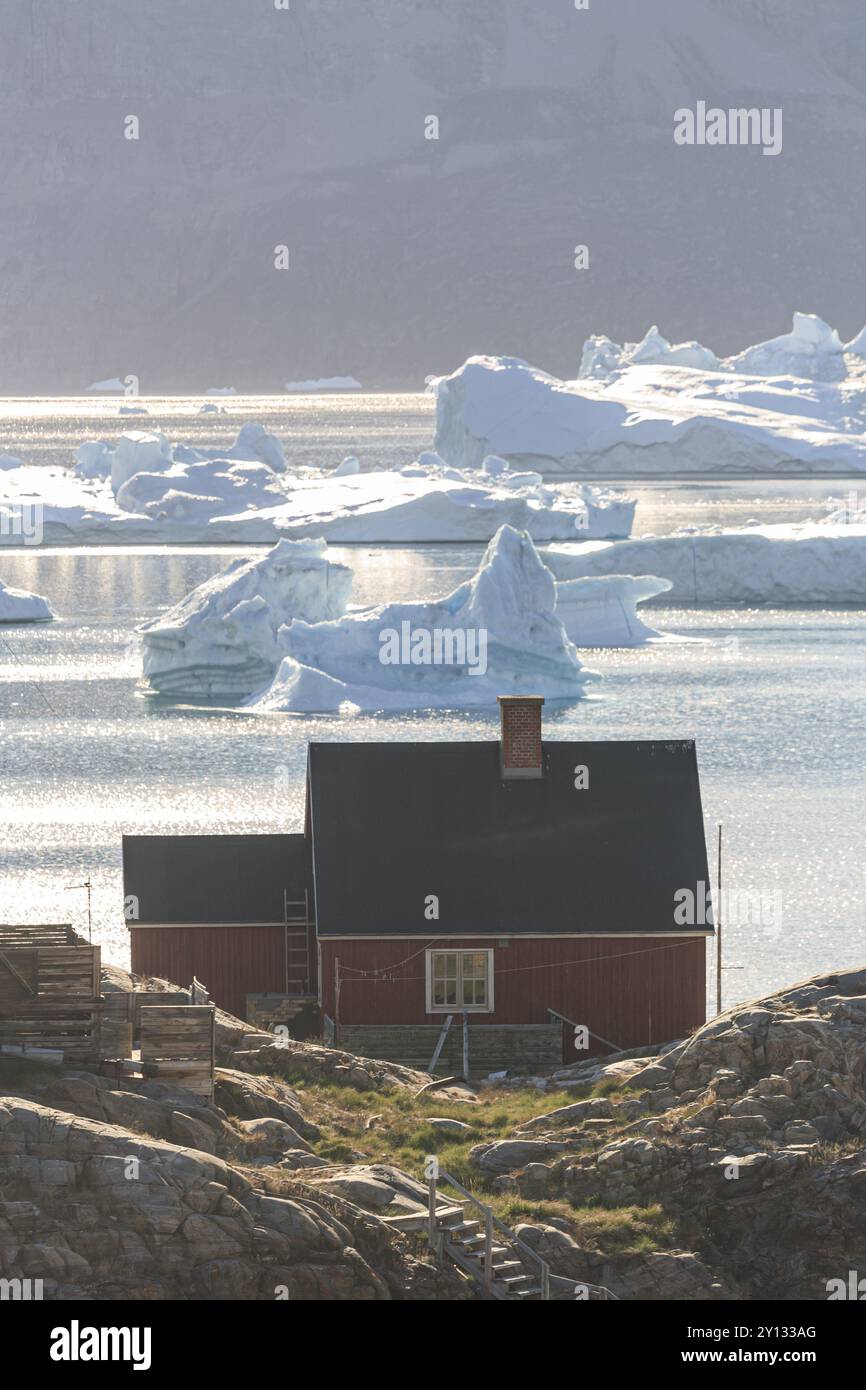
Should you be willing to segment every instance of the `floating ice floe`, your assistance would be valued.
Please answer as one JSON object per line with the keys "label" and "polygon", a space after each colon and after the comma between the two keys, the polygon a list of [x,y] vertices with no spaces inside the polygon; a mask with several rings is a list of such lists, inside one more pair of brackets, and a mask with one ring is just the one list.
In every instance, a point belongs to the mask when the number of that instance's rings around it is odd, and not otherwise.
{"label": "floating ice floe", "polygon": [[324,540],[281,541],[269,553],[251,560],[241,559],[197,588],[171,610],[141,628],[144,675],[155,690],[165,694],[202,699],[242,700],[272,677],[283,653],[279,638],[280,628],[298,618],[316,622],[342,615],[351,592],[352,574],[348,567],[328,561]]}
{"label": "floating ice floe", "polygon": [[207,389],[205,394],[209,396],[221,396],[225,397],[238,395],[235,387],[229,386],[227,387],[211,387]]}
{"label": "floating ice floe", "polygon": [[861,523],[840,524],[829,519],[818,522],[760,526],[724,532],[711,529],[617,542],[597,542],[578,547],[551,547],[543,552],[543,560],[559,581],[606,575],[655,575],[669,579],[671,600],[698,603],[739,602],[790,604],[822,602],[863,604],[866,599],[866,518]]}
{"label": "floating ice floe", "polygon": [[323,536],[331,542],[408,543],[458,541],[487,543],[503,523],[529,532],[536,541],[596,536],[622,536],[630,534],[636,503],[621,495],[575,485],[563,488],[546,486],[538,475],[513,475],[504,463],[498,473],[449,469],[436,455],[426,453],[416,463],[388,471],[379,470],[339,476],[311,477],[296,480],[286,501],[274,510],[266,509],[211,524],[210,536],[227,540],[230,532],[263,542],[281,534],[291,536]]}
{"label": "floating ice floe", "polygon": [[349,614],[330,622],[308,623],[295,620],[280,633],[286,654],[270,686],[247,703],[258,711],[336,711],[344,708],[370,710],[489,706],[498,694],[536,693],[554,699],[581,699],[592,675],[584,669],[556,611],[556,586],[528,535],[504,525],[491,541],[476,575],[443,599],[430,602],[399,603]]}
{"label": "floating ice floe", "polygon": [[25,591],[9,588],[0,581],[0,624],[40,622],[52,620],[56,616],[45,598]]}
{"label": "floating ice floe", "polygon": [[297,393],[316,393],[328,391],[356,391],[362,389],[361,383],[352,376],[338,376],[337,377],[314,379],[289,382],[285,383],[284,389],[288,392]]}
{"label": "floating ice floe", "polygon": [[632,647],[660,638],[660,634],[639,617],[636,610],[637,604],[657,597],[672,590],[671,580],[650,575],[632,576],[620,574],[606,574],[600,577],[578,578],[556,582],[556,611],[569,637],[578,648],[601,647]]}
{"label": "floating ice floe", "polygon": [[491,453],[505,458],[515,467],[549,475],[624,477],[848,473],[866,470],[866,376],[861,372],[841,381],[810,381],[799,377],[749,376],[730,370],[708,370],[679,365],[629,363],[604,374],[597,340],[589,377],[563,382],[516,358],[474,357],[439,384],[435,449],[450,466],[473,470]]}
{"label": "floating ice floe", "polygon": [[79,445],[72,470],[15,465],[4,472],[0,504],[0,543],[4,540],[3,513],[26,498],[42,507],[45,541],[150,541],[273,542],[281,538],[323,537],[344,543],[487,542],[502,523],[529,531],[535,540],[628,536],[631,530],[636,502],[622,494],[575,483],[551,486],[538,473],[512,470],[503,459],[487,458],[480,469],[465,471],[449,467],[433,452],[400,469],[360,471],[358,459],[350,457],[334,470],[305,469],[289,475],[280,441],[257,423],[242,426],[234,444],[220,451],[173,444],[159,431],[127,431],[113,444],[101,439]]}

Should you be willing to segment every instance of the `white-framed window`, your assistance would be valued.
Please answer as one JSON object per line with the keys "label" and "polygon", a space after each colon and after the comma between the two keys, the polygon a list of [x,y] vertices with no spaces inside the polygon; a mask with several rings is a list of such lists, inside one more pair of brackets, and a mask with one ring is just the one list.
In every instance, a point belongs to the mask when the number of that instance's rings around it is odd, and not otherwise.
{"label": "white-framed window", "polygon": [[493,949],[471,950],[428,949],[426,953],[426,981],[427,1013],[493,1012]]}

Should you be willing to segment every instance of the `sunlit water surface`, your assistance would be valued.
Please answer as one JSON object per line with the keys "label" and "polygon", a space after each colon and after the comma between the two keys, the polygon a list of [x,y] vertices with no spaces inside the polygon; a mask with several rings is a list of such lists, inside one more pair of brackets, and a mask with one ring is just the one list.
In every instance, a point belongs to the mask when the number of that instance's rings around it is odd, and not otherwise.
{"label": "sunlit water surface", "polygon": [[[107,958],[124,964],[129,956],[121,906],[120,837],[122,833],[282,831],[301,827],[305,750],[308,739],[477,739],[497,736],[496,716],[450,712],[361,717],[250,716],[231,711],[167,706],[142,695],[136,627],[221,568],[243,548],[79,549],[3,552],[0,579],[46,595],[61,618],[49,626],[0,628],[0,920],[71,920],[86,928],[84,879],[93,882],[93,931]],[[724,884],[781,903],[781,921],[729,924],[725,934],[724,998],[728,1004],[820,970],[866,961],[863,830],[866,806],[866,611],[653,608],[654,625],[694,641],[581,654],[603,677],[588,701],[545,711],[547,737],[561,739],[688,737],[697,739],[711,860],[719,821],[724,824]],[[115,438],[123,429],[158,427],[175,439],[211,448],[229,442],[245,419],[259,419],[283,438],[289,463],[331,466],[352,452],[368,467],[408,462],[431,444],[434,404],[430,396],[340,396],[219,399],[224,415],[198,415],[199,398],[146,400],[149,416],[121,416],[117,399],[0,401],[0,451],[39,463],[68,463],[76,444],[90,437]],[[773,482],[637,483],[637,535],[703,522],[787,521],[825,514],[829,497],[846,497],[847,483]],[[346,547],[334,555],[355,569],[354,602],[371,603],[442,595],[474,571],[481,552],[476,546]]]}
{"label": "sunlit water surface", "polygon": [[[127,944],[121,909],[120,838],[122,833],[281,831],[301,828],[305,748],[308,740],[471,739],[496,737],[496,715],[438,712],[366,717],[257,716],[160,704],[142,696],[136,626],[222,567],[233,551],[190,550],[17,552],[3,557],[3,579],[45,594],[62,616],[57,624],[0,629],[0,808],[1,920],[70,920],[84,925],[85,893],[75,885],[92,878],[94,935],[110,960],[126,962]],[[656,626],[698,641],[581,654],[603,676],[589,700],[545,711],[547,737],[559,739],[686,737],[697,739],[708,840],[714,848],[716,823],[724,822],[724,879],[729,887],[782,895],[781,931],[774,921],[728,927],[725,938],[725,997],[730,1002],[821,970],[866,959],[863,852],[866,811],[866,614],[847,610],[652,609]],[[477,547],[337,549],[334,557],[355,566],[357,601],[371,602],[441,594],[470,574],[479,560]]]}

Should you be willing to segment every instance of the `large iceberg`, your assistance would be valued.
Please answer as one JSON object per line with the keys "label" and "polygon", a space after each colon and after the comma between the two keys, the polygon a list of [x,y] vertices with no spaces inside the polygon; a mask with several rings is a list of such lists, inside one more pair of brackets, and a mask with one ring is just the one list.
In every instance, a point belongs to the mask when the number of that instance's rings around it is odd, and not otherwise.
{"label": "large iceberg", "polygon": [[324,540],[281,541],[262,557],[235,560],[226,571],[206,581],[165,614],[140,628],[143,646],[143,672],[153,689],[162,693],[204,699],[241,700],[271,678],[282,655],[279,630],[298,617],[314,623],[343,613],[351,591],[352,575],[348,567],[328,561]]}
{"label": "large iceberg", "polygon": [[10,588],[0,581],[0,624],[50,621],[56,616],[45,598],[22,590]]}
{"label": "large iceberg", "polygon": [[659,635],[637,617],[636,604],[670,588],[667,579],[620,576],[555,583],[529,537],[505,525],[492,540],[477,573],[447,597],[427,603],[411,602],[345,612],[352,576],[346,567],[328,562],[323,540],[282,541],[262,558],[236,561],[226,572],[207,581],[167,613],[142,628],[144,674],[153,689],[177,698],[240,701],[261,687],[253,703],[257,709],[333,709],[348,704],[370,709],[484,703],[495,693],[536,687],[553,698],[575,698],[588,678],[575,658],[573,647],[633,646]]}
{"label": "large iceberg", "polygon": [[580,699],[591,676],[583,667],[556,611],[556,585],[527,534],[504,525],[492,540],[475,575],[443,599],[431,602],[400,603],[350,614],[331,622],[311,623],[295,621],[282,633],[286,654],[272,683],[248,704],[259,711],[317,711],[349,708],[369,710],[489,706],[499,694],[537,693],[553,699]]}
{"label": "large iceberg", "polygon": [[790,604],[822,602],[863,604],[866,593],[866,522],[847,524],[826,520],[818,522],[757,526],[727,532],[710,530],[616,542],[592,542],[579,547],[552,547],[543,552],[544,561],[559,581],[606,575],[657,575],[670,581],[670,599],[690,603],[741,602]]}
{"label": "large iceberg", "polygon": [[514,357],[473,357],[440,384],[437,396],[436,450],[453,468],[476,469],[490,453],[506,458],[513,466],[546,474],[610,477],[850,473],[866,471],[866,383],[862,375],[839,382],[745,375],[731,370],[706,370],[685,366],[632,364],[574,381],[562,381]]}

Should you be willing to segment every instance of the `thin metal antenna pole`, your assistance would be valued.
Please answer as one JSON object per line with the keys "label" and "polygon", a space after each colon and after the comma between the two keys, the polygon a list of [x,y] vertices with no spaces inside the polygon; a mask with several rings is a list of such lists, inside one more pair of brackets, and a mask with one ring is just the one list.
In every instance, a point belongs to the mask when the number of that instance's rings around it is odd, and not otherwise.
{"label": "thin metal antenna pole", "polygon": [[717,951],[716,961],[717,967],[716,992],[717,1014],[721,1014],[722,1010],[722,823],[718,824],[717,875],[717,906],[715,916]]}

